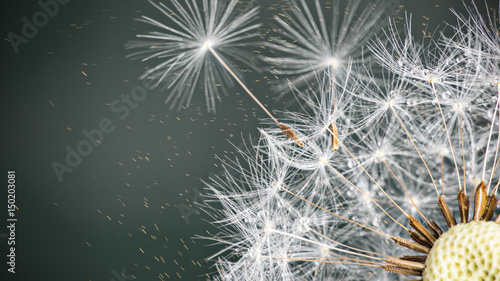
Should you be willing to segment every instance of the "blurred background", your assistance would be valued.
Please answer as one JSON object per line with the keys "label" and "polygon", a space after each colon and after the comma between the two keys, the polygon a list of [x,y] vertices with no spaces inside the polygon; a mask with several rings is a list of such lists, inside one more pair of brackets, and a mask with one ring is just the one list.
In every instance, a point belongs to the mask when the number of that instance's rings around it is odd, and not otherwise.
{"label": "blurred background", "polygon": [[[244,138],[256,137],[261,118],[267,117],[239,86],[235,86],[217,107],[217,114],[207,114],[202,88],[196,91],[189,107],[171,111],[165,103],[166,92],[159,89],[142,91],[144,99],[128,104],[124,99],[143,85],[137,78],[148,64],[124,59],[131,52],[122,47],[138,33],[148,31],[148,26],[133,20],[144,14],[168,25],[167,19],[146,1],[116,0],[17,1],[6,0],[0,15],[1,47],[1,173],[7,186],[7,171],[16,170],[16,274],[7,273],[8,228],[0,228],[1,280],[206,280],[216,269],[205,259],[218,251],[218,246],[207,246],[210,242],[195,237],[217,232],[207,221],[212,220],[196,205],[203,202],[203,181],[221,172],[216,156],[231,156]],[[393,8],[401,16],[407,11],[412,13],[414,32],[431,31],[444,26],[443,21],[456,22],[449,8],[465,11],[460,0],[399,0]],[[245,69],[246,82],[269,109],[282,110],[290,99],[285,98],[275,101],[278,94],[270,90],[270,83],[277,78],[266,72],[250,72]],[[268,34],[266,30],[277,26],[272,18],[286,1],[260,1],[253,1],[261,7],[262,33]],[[7,222],[7,188],[3,188],[0,200],[2,226]],[[106,131],[91,148],[83,144],[89,134],[100,137],[96,130]],[[44,17],[42,5],[49,2],[58,3],[52,14]],[[128,114],[112,112],[111,104],[117,103],[128,108]],[[498,9],[498,0],[476,3],[483,9],[485,4]],[[79,148],[86,156],[79,157],[71,156]],[[25,27],[37,20],[39,26]]]}

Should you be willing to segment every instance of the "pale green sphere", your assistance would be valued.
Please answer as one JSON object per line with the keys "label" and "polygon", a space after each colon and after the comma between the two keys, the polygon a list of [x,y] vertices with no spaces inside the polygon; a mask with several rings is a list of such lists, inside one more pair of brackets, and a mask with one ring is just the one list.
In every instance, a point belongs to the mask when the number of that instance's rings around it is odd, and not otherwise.
{"label": "pale green sphere", "polygon": [[435,243],[430,252],[426,261],[426,267],[423,273],[423,281],[449,281],[458,280],[477,281],[481,280],[488,281],[500,281],[500,224],[493,222],[483,222],[472,222],[465,224],[459,224],[451,228],[440,237]]}

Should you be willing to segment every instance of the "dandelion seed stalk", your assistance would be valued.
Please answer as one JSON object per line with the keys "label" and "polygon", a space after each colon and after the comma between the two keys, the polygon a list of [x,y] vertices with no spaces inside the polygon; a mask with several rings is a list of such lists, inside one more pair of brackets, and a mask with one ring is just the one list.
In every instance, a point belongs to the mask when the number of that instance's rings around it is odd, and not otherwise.
{"label": "dandelion seed stalk", "polygon": [[280,123],[256,97],[238,77],[228,66],[222,59],[218,54],[210,45],[210,44],[206,43],[205,46],[216,58],[219,62],[231,75],[238,83],[247,93],[266,113],[277,125],[280,125]]}

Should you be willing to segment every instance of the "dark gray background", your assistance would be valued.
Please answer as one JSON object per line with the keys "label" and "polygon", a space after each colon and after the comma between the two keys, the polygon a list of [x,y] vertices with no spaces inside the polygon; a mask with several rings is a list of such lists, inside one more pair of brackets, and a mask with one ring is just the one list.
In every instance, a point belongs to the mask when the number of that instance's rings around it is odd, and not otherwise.
{"label": "dark gray background", "polygon": [[[266,117],[245,94],[236,86],[217,108],[217,115],[207,114],[201,90],[197,92],[190,107],[179,111],[170,111],[164,103],[165,94],[158,90],[150,91],[146,99],[123,120],[110,110],[110,103],[141,83],[136,79],[145,65],[123,58],[129,52],[122,46],[146,26],[132,20],[143,13],[161,21],[164,17],[145,1],[117,0],[99,1],[95,0],[81,1],[74,0],[60,7],[60,11],[26,44],[21,44],[17,55],[7,40],[1,41],[1,150],[2,158],[0,174],[4,176],[3,192],[0,198],[2,228],[0,234],[5,234],[7,170],[16,170],[18,217],[16,233],[17,264],[15,276],[6,272],[7,240],[0,236],[1,280],[120,280],[114,275],[123,271],[128,281],[132,275],[138,280],[159,280],[159,273],[166,279],[179,279],[177,273],[185,280],[206,280],[204,274],[215,271],[203,259],[216,251],[215,247],[206,247],[207,242],[190,238],[213,230],[203,219],[204,215],[193,214],[184,220],[180,208],[195,211],[188,204],[202,199],[195,194],[202,191],[203,185],[200,180],[220,171],[214,155],[230,154],[235,150],[227,140],[241,144],[241,136],[256,135],[260,117]],[[102,118],[110,118],[116,127],[114,132],[104,135],[103,143],[95,148],[72,173],[63,174],[64,182],[59,182],[51,166],[52,161],[64,162],[66,145],[74,147],[83,139],[82,130],[95,129]],[[458,10],[464,9],[458,0],[428,0],[420,1],[400,0],[401,4],[413,14],[415,31],[420,32],[426,22],[432,30],[445,19],[454,19],[448,10],[452,5]],[[10,31],[21,35],[22,17],[32,18],[34,13],[41,10],[36,1],[9,1],[2,2],[0,31],[4,39]],[[269,108],[280,109],[283,105],[272,100],[274,93],[268,91],[265,74],[253,73],[246,76],[250,86]],[[274,11],[267,9],[279,1],[260,1],[263,7],[262,20],[269,28]],[[491,6],[498,7],[498,1],[489,1]]]}

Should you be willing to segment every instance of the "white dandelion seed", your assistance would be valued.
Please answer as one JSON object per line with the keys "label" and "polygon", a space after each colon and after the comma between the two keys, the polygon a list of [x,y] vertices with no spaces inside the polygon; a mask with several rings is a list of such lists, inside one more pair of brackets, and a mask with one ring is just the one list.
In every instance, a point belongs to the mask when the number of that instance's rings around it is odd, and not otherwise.
{"label": "white dandelion seed", "polygon": [[150,0],[150,3],[164,15],[168,21],[164,23],[143,15],[138,21],[145,23],[158,30],[136,36],[142,40],[129,42],[126,47],[137,51],[127,56],[144,62],[153,61],[158,63],[141,74],[140,79],[151,79],[155,81],[155,86],[163,85],[163,88],[170,90],[165,103],[171,103],[171,110],[175,107],[188,106],[200,80],[202,81],[208,112],[215,112],[216,102],[220,100],[222,93],[227,94],[227,88],[234,85],[233,79],[220,63],[209,53],[209,47],[218,50],[220,58],[235,75],[242,79],[232,62],[238,62],[254,68],[250,60],[250,54],[242,50],[242,46],[249,40],[258,34],[256,30],[261,24],[254,21],[258,18],[258,8],[251,5],[244,6],[236,0],[206,0],[200,1],[196,0],[186,1],[170,0],[167,5],[161,2],[157,4]]}
{"label": "white dandelion seed", "polygon": [[[266,45],[275,50],[275,55],[264,59],[271,64],[270,71],[282,78],[288,78],[297,88],[303,86],[305,82],[314,80],[317,73],[329,72],[333,78],[343,78],[350,63],[357,65],[362,64],[368,51],[364,46],[373,35],[381,29],[381,23],[385,23],[385,13],[392,8],[387,1],[376,1],[372,3],[366,3],[359,0],[347,1],[347,5],[340,6],[340,1],[327,2],[326,6],[331,10],[331,14],[323,13],[324,7],[319,0],[311,1],[300,0],[297,4],[296,0],[291,0],[286,9],[274,17],[280,25],[279,34],[270,38],[270,42]],[[288,85],[282,84],[277,87],[278,91],[289,91]]]}
{"label": "white dandelion seed", "polygon": [[[215,102],[220,99],[218,87],[225,91],[224,84],[232,85],[235,80],[259,106],[278,126],[283,134],[300,146],[305,145],[290,127],[279,122],[276,118],[259,100],[250,90],[242,80],[241,75],[228,61],[227,57],[244,62],[251,66],[248,53],[242,51],[238,48],[234,49],[235,45],[241,47],[243,40],[257,35],[254,31],[260,24],[249,25],[257,18],[258,8],[248,5],[244,8],[237,9],[238,0],[228,0],[214,1],[203,0],[203,11],[198,10],[197,0],[187,1],[182,5],[176,0],[171,0],[176,10],[172,9],[161,3],[157,5],[150,1],[152,4],[178,26],[177,30],[144,16],[139,20],[161,28],[164,32],[151,32],[146,35],[138,35],[138,37],[153,39],[157,41],[139,42],[128,43],[128,48],[148,48],[130,55],[130,57],[143,57],[143,61],[154,58],[163,59],[162,63],[153,68],[146,71],[141,77],[157,80],[156,85],[165,82],[166,88],[173,87],[171,92],[166,101],[167,103],[173,98],[171,109],[178,103],[179,109],[185,101],[188,106],[201,73],[203,73],[203,78],[208,111],[215,111]],[[186,93],[188,86],[192,88]]]}

